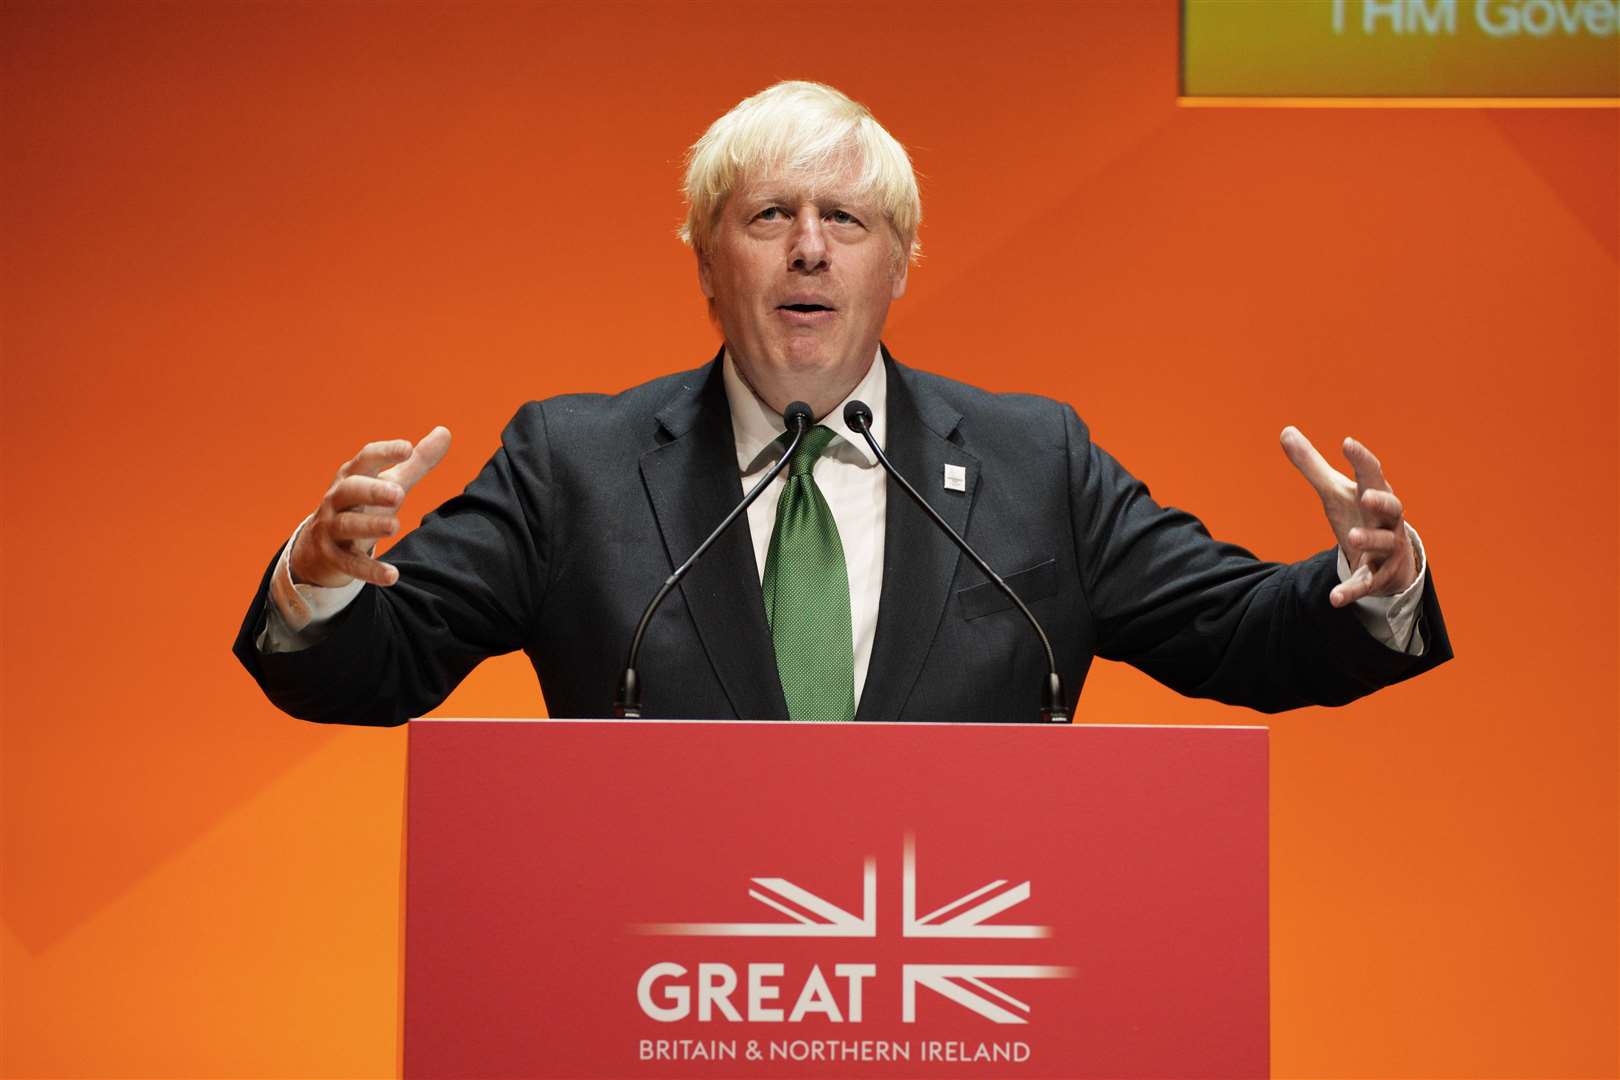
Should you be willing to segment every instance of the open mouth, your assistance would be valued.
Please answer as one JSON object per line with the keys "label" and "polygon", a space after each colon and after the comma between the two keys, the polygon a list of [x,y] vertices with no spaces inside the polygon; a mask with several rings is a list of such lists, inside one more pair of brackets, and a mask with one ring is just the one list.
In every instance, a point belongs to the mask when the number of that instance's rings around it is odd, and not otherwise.
{"label": "open mouth", "polygon": [[821,312],[831,312],[833,308],[823,305],[812,303],[781,304],[779,309],[804,314],[809,314]]}

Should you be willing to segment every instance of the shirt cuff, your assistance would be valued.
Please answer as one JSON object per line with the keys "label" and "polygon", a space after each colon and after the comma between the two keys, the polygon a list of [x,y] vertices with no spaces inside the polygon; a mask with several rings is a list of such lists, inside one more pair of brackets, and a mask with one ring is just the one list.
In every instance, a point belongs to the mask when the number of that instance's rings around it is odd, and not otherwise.
{"label": "shirt cuff", "polygon": [[316,644],[324,635],[325,625],[348,606],[364,587],[364,581],[356,579],[341,587],[323,587],[305,583],[294,583],[290,568],[290,553],[299,535],[311,518],[306,518],[298,527],[282,550],[271,578],[265,624],[255,643],[261,653],[296,652]]}
{"label": "shirt cuff", "polygon": [[[1393,650],[1415,656],[1422,656],[1426,648],[1417,624],[1426,577],[1426,555],[1421,539],[1415,529],[1408,522],[1406,529],[1413,545],[1418,570],[1414,580],[1401,592],[1392,596],[1370,596],[1359,599],[1352,606],[1357,618],[1373,637]],[[1351,570],[1343,550],[1339,549],[1337,555],[1338,576],[1341,584],[1350,578]]]}

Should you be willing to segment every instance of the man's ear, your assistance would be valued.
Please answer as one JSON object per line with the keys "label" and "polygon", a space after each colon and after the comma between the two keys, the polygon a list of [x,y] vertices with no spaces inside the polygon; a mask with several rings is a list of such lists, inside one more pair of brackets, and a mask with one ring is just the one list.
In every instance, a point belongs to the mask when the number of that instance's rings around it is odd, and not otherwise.
{"label": "man's ear", "polygon": [[892,299],[897,300],[903,297],[906,290],[910,260],[906,258],[902,258],[895,274],[892,286]]}
{"label": "man's ear", "polygon": [[712,271],[707,255],[700,249],[695,249],[699,281],[701,290],[706,298],[712,302],[715,297],[712,279]]}

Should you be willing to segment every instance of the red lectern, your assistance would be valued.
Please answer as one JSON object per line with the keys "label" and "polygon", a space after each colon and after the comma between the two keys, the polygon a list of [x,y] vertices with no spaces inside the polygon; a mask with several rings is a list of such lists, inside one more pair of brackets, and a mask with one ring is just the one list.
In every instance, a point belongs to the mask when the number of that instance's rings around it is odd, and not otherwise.
{"label": "red lectern", "polygon": [[404,1067],[406,1077],[1262,1077],[1268,1073],[1267,746],[1264,728],[590,721],[416,721],[410,725]]}

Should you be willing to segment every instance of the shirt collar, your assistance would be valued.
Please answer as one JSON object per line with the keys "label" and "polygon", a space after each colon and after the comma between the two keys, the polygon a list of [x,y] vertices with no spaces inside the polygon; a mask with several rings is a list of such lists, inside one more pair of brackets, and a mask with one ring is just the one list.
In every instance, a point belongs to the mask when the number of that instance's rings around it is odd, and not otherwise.
{"label": "shirt collar", "polygon": [[[727,348],[723,361],[723,378],[730,410],[739,468],[745,476],[762,470],[779,457],[783,446],[776,441],[784,429],[782,417],[763,403],[743,381]],[[843,419],[844,405],[851,400],[863,400],[872,410],[871,434],[883,446],[886,423],[886,372],[880,348],[862,379],[847,397],[819,422],[837,435],[824,454],[864,468],[876,467],[878,461],[863,437],[848,428]]]}

